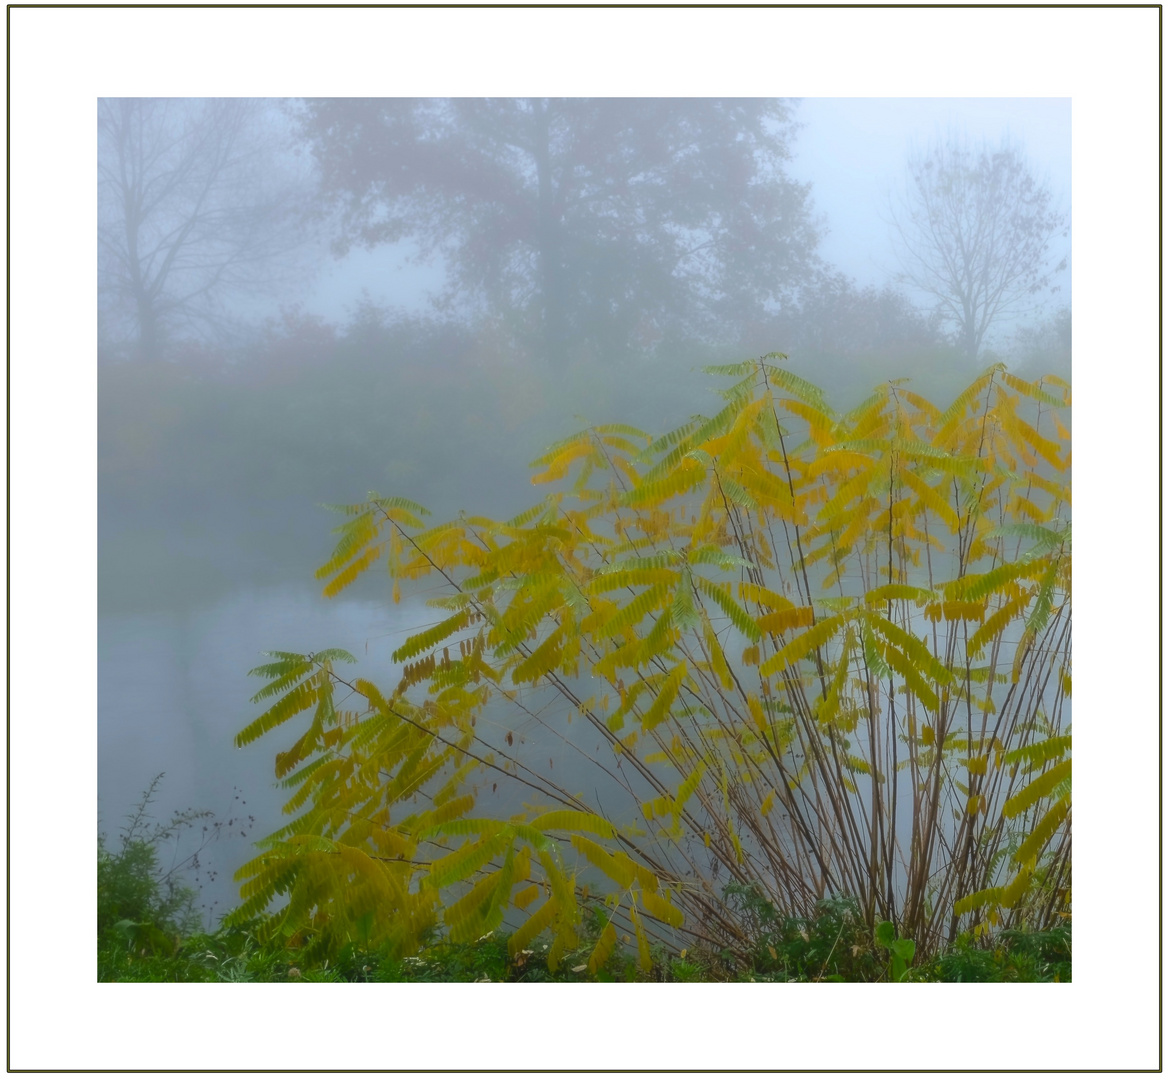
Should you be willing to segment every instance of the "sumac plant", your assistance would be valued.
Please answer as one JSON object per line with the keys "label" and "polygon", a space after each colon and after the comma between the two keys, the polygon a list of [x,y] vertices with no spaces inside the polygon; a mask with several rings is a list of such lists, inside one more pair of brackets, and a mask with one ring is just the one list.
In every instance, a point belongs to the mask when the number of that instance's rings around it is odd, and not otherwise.
{"label": "sumac plant", "polygon": [[413,588],[436,615],[395,650],[394,686],[345,677],[346,652],[278,653],[254,673],[270,680],[256,697],[272,706],[237,736],[240,746],[297,719],[298,735],[275,760],[290,819],[241,870],[243,919],[267,912],[267,930],[330,951],[357,939],[409,953],[435,933],[470,941],[504,923],[516,954],[547,930],[550,966],[580,944],[585,908],[592,909],[591,970],[603,964],[621,937],[650,965],[652,940],[691,941],[745,955],[751,934],[727,889],[752,885],[783,915],[811,917],[825,898],[853,897],[870,929],[888,921],[926,959],[964,930],[1055,925],[1070,909],[1071,841],[1070,791],[1071,585],[1069,387],[1054,377],[1026,383],[996,364],[942,410],[894,380],[843,416],[776,355],[707,370],[730,380],[721,410],[655,438],[622,424],[591,427],[554,446],[534,464],[553,493],[509,522],[468,516],[430,527],[419,504],[376,496],[347,508],[334,555],[318,572],[332,596],[377,563],[388,566],[395,602]]}

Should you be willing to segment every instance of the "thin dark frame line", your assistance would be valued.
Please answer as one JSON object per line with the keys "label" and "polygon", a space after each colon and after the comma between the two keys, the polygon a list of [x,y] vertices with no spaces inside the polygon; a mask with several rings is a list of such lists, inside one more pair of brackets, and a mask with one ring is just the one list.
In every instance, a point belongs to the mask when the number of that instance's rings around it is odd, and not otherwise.
{"label": "thin dark frame line", "polygon": [[1023,3],[1019,4],[1001,3],[872,3],[660,3],[497,3],[342,3],[338,4],[316,3],[176,3],[172,4],[154,3],[137,4],[123,3],[84,4],[78,3],[16,3],[7,5],[8,9],[179,9],[264,9],[268,8],[285,9],[311,8],[316,9],[444,9],[455,8],[472,10],[507,8],[520,10],[535,9],[693,9],[901,9],[908,10],[931,9],[983,10],[988,9],[1056,9],[1061,10],[1084,9],[1106,9],[1113,10],[1163,8],[1159,3]]}
{"label": "thin dark frame line", "polygon": [[[9,674],[12,666],[12,559],[11,552],[12,530],[12,317],[12,9],[133,8],[189,8],[322,9],[326,8],[419,9],[631,8],[640,9],[730,8],[735,9],[903,9],[926,8],[964,9],[1001,8],[1076,9],[1081,8],[1158,9],[1158,92],[1162,92],[1161,4],[732,4],[676,4],[302,4],[8,4],[6,140],[8,191],[6,205],[6,225],[9,237],[6,253],[8,322],[6,337],[8,361],[6,375],[6,512],[7,561],[6,566],[6,661]],[[299,1068],[26,1068],[12,1068],[12,957],[9,949],[6,965],[9,1000],[6,1011],[9,1037],[7,1061],[8,1072],[59,1073],[320,1073],[327,1069]],[[455,1069],[445,1068],[329,1068],[326,1072],[351,1073],[557,1073],[668,1073],[707,1074],[715,1069],[679,1068],[612,1069],[602,1068],[509,1068]],[[8,826],[7,935],[12,940],[12,789],[11,679],[5,691],[10,725],[6,734],[6,766]],[[869,1068],[848,1070],[860,1073],[1011,1073],[1019,1069],[997,1068]],[[1158,297],[1158,455],[1163,455],[1163,374],[1161,363],[1163,344],[1163,297]],[[1158,659],[1158,752],[1163,750],[1163,596],[1158,594],[1158,644],[1162,649]],[[798,1073],[840,1073],[840,1068],[727,1068],[716,1071],[738,1074]],[[1163,461],[1158,458],[1158,580],[1163,581]],[[1136,1073],[1161,1071],[1157,1069],[1055,1068],[1023,1069],[1034,1073]],[[1163,285],[1162,258],[1163,163],[1158,158],[1158,284]],[[1158,850],[1158,914],[1163,915],[1163,851]],[[1163,811],[1163,761],[1158,764],[1158,810]],[[1158,153],[1163,153],[1162,104],[1158,101]],[[1158,1063],[1163,1054],[1163,1027],[1158,1027]],[[1158,948],[1158,986],[1163,976],[1163,958]],[[1158,841],[1163,839],[1162,821],[1158,821]],[[1162,943],[1162,929],[1158,922],[1158,947]],[[1163,1004],[1163,988],[1158,991],[1158,1004]]]}

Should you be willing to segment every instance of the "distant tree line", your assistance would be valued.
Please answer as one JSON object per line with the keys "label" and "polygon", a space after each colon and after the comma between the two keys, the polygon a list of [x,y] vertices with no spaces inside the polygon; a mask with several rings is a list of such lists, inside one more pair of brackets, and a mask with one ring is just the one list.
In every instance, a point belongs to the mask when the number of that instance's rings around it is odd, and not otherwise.
{"label": "distant tree line", "polygon": [[313,235],[308,216],[311,189],[304,174],[292,166],[288,133],[281,134],[280,116],[263,102],[245,99],[122,99],[100,99],[98,110],[99,280],[99,333],[106,348],[120,348],[143,360],[156,360],[179,341],[231,341],[246,320],[246,305],[258,295],[289,288],[303,278],[303,259]]}
{"label": "distant tree line", "polygon": [[420,261],[440,260],[447,276],[432,309],[433,319],[464,323],[517,356],[559,367],[569,364],[785,349],[792,354],[841,357],[952,344],[969,364],[978,360],[995,327],[1039,311],[1065,261],[1059,255],[1068,220],[1016,145],[974,145],[952,134],[914,155],[891,221],[900,273],[883,288],[863,288],[823,261],[812,187],[787,173],[798,128],[795,103],[776,99],[333,99],[296,101],[104,99],[99,103],[99,244],[100,329],[105,352],[157,361],[197,342],[239,342],[253,298],[265,293],[293,305],[328,240],[335,254],[410,240]]}

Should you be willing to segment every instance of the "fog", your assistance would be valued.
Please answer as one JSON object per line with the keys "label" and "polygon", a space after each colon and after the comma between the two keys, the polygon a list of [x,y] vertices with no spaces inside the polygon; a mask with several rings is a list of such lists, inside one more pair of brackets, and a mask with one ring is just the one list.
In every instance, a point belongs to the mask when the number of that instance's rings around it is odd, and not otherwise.
{"label": "fog", "polygon": [[625,422],[657,434],[720,404],[700,366],[782,350],[792,370],[822,386],[840,408],[858,402],[877,382],[899,377],[943,407],[992,358],[1025,373],[1070,375],[1070,240],[1066,229],[1045,229],[1026,297],[995,313],[973,347],[944,304],[907,281],[890,234],[910,155],[952,142],[992,155],[1009,150],[1050,198],[1050,220],[1070,217],[1070,104],[1067,100],[535,101],[252,102],[230,114],[238,141],[228,139],[218,103],[103,100],[99,133],[99,812],[110,835],[156,773],[165,772],[154,810],[206,806],[226,826],[201,857],[203,900],[209,915],[223,914],[236,897],[230,874],[281,821],[272,758],[289,740],[280,733],[236,751],[232,737],[262,709],[248,702],[261,683],[246,676],[267,651],[343,647],[358,657],[361,674],[383,685],[396,679],[389,653],[432,614],[416,599],[392,606],[384,573],[372,573],[334,601],[323,599],[312,572],[328,557],[338,517],[321,504],[360,501],[371,490],[421,501],[440,519],[463,510],[505,519],[536,501],[527,466],[548,444],[590,423]]}
{"label": "fog", "polygon": [[[993,143],[1008,135],[1024,145],[1038,177],[1045,178],[1065,203],[1071,200],[1071,100],[1066,98],[1011,99],[883,98],[809,98],[801,101],[796,118],[803,125],[793,145],[789,173],[798,180],[811,183],[814,207],[827,226],[819,248],[820,255],[862,286],[884,286],[896,272],[887,229],[889,193],[903,178],[908,149],[954,129]],[[442,286],[441,259],[422,266],[408,262],[417,248],[408,242],[378,250],[352,252],[347,258],[328,262],[305,299],[306,308],[331,320],[345,320],[354,307],[354,298],[365,291],[378,303],[423,311],[428,295]],[[1071,268],[1059,276],[1060,306],[1070,306]]]}

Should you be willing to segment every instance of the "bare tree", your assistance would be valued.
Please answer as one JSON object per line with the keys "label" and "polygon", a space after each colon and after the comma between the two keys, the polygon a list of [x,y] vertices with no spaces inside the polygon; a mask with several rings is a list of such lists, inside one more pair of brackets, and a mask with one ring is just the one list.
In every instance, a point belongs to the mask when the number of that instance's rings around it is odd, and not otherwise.
{"label": "bare tree", "polygon": [[996,150],[985,144],[973,147],[964,139],[951,135],[908,160],[909,177],[901,199],[893,206],[892,227],[894,246],[901,268],[900,281],[933,297],[937,313],[956,330],[959,345],[967,357],[976,361],[987,334],[995,321],[1037,308],[1054,275],[1066,268],[1066,257],[1054,264],[1049,252],[1056,238],[1068,236],[1068,217],[1056,205],[1051,189],[1034,177],[1020,149],[1004,140]]}
{"label": "bare tree", "polygon": [[244,99],[102,99],[99,103],[99,281],[103,336],[132,340],[141,359],[156,359],[175,336],[224,336],[237,324],[241,306],[258,293],[292,278],[300,266],[297,256],[309,235],[302,211],[306,187],[283,158],[279,120],[264,102]]}

